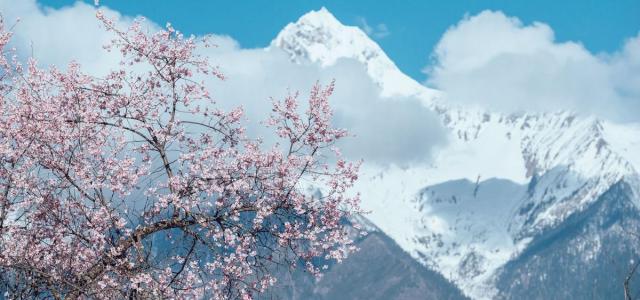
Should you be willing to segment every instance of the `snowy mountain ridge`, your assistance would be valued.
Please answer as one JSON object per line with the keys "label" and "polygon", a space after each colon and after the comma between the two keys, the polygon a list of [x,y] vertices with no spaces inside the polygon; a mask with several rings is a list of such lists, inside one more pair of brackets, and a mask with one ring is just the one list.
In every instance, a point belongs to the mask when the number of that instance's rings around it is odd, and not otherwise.
{"label": "snowy mountain ridge", "polygon": [[454,282],[473,299],[493,298],[497,293],[494,282],[497,271],[526,248],[532,239],[560,224],[571,216],[585,210],[613,185],[621,181],[628,181],[637,196],[640,189],[637,171],[640,167],[640,124],[617,124],[568,112],[512,114],[485,111],[475,108],[463,108],[447,103],[445,93],[425,87],[401,72],[377,44],[358,28],[343,25],[325,8],[301,16],[297,22],[287,25],[269,46],[284,49],[295,62],[306,60],[328,67],[342,57],[361,61],[374,82],[380,86],[383,96],[391,98],[395,96],[416,97],[441,117],[443,125],[449,129],[449,141],[429,165],[406,168],[365,165],[357,189],[362,192],[363,206],[372,213],[366,217],[394,240],[417,260],[435,269]]}

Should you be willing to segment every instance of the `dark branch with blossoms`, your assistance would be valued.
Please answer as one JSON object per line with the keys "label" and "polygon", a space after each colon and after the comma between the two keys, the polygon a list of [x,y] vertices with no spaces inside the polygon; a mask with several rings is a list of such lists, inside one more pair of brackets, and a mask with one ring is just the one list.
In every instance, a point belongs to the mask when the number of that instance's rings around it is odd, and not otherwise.
{"label": "dark branch with blossoms", "polygon": [[357,178],[358,164],[343,161],[332,145],[347,133],[331,126],[332,111],[327,102],[335,86],[313,86],[306,110],[299,108],[297,95],[273,103],[272,115],[264,125],[272,127],[282,143],[270,148],[244,134],[242,109],[220,111],[203,84],[207,77],[222,78],[221,73],[196,51],[207,43],[184,37],[170,26],[152,35],[143,31],[138,20],[127,30],[117,29],[113,22],[98,12],[98,19],[116,37],[106,50],[122,52],[122,63],[101,79],[84,73],[76,62],[63,69],[41,69],[33,58],[22,65],[9,48],[10,32],[0,32],[0,76],[0,288],[10,298],[96,299],[145,298],[252,298],[275,284],[274,271],[301,265],[317,276],[327,260],[341,260],[355,249],[344,221],[360,211],[358,197],[347,192]]}

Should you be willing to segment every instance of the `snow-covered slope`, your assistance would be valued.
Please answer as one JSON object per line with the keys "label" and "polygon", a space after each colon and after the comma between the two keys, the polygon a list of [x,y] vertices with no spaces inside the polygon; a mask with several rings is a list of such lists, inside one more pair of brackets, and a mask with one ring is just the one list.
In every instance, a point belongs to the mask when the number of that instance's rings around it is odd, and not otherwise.
{"label": "snow-covered slope", "polygon": [[494,281],[497,271],[523,251],[531,240],[562,223],[571,216],[586,210],[613,185],[624,180],[637,192],[640,166],[640,125],[616,124],[567,112],[508,115],[471,108],[464,108],[446,104],[446,94],[423,86],[401,72],[377,44],[358,28],[343,25],[324,8],[307,14],[284,28],[270,46],[283,49],[297,62],[308,60],[327,67],[341,58],[356,59],[363,64],[374,82],[379,85],[385,97],[415,97],[440,116],[443,124],[449,129],[448,145],[438,151],[430,164],[403,168],[388,166],[365,165],[357,188],[362,194],[363,206],[371,212],[367,217],[421,263],[429,265],[460,286],[469,296],[479,299],[492,298],[498,293]]}

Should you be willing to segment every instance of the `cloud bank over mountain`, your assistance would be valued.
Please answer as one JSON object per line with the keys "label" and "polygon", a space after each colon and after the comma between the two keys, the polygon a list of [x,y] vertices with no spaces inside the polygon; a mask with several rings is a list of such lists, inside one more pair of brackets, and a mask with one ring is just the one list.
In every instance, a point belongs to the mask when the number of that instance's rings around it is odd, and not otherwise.
{"label": "cloud bank over mountain", "polygon": [[640,35],[629,39],[618,52],[611,54],[591,54],[581,43],[556,41],[552,27],[543,23],[523,24],[520,20],[498,11],[485,11],[475,16],[467,16],[457,24],[446,31],[432,53],[432,64],[425,68],[428,78],[427,84],[445,91],[450,101],[481,106],[502,112],[571,110],[624,121],[640,119],[637,113],[640,109]]}
{"label": "cloud bank over mountain", "polygon": [[336,111],[334,121],[336,126],[347,128],[353,136],[339,145],[345,154],[351,158],[362,158],[366,161],[384,164],[393,163],[403,165],[428,160],[433,146],[443,142],[444,132],[435,115],[414,98],[391,99],[381,97],[379,87],[374,84],[360,63],[351,59],[341,59],[331,66],[321,67],[316,63],[304,62],[300,64],[292,63],[288,55],[278,48],[260,49],[241,49],[227,37],[223,37],[218,48],[209,51],[212,61],[220,66],[227,79],[222,82],[211,82],[213,94],[228,105],[243,105],[251,122],[264,120],[270,109],[270,97],[277,99],[284,97],[290,92],[300,91],[300,99],[304,101],[312,84],[317,81],[324,84],[336,79],[336,89],[331,101]]}
{"label": "cloud bank over mountain", "polygon": [[[363,159],[368,162],[385,165],[394,164],[402,166],[429,161],[434,147],[443,143],[445,132],[434,113],[427,109],[416,99],[396,97],[392,99],[381,96],[379,87],[372,81],[361,64],[353,59],[340,59],[330,66],[309,62],[293,63],[287,54],[277,48],[242,49],[234,39],[228,36],[212,35],[212,40],[217,47],[199,49],[215,63],[227,77],[225,81],[209,80],[213,95],[223,107],[230,108],[242,106],[251,125],[266,120],[270,112],[271,99],[281,99],[289,93],[300,92],[300,100],[305,100],[312,85],[316,82],[326,85],[335,79],[336,90],[331,100],[335,110],[335,125],[349,130],[352,135],[340,144],[343,153],[352,159]],[[15,26],[15,45],[22,55],[33,54],[43,66],[54,65],[62,67],[74,59],[96,74],[102,74],[118,64],[120,53],[103,51],[102,46],[108,43],[112,36],[102,28],[94,17],[96,8],[81,2],[60,9],[42,8],[34,1],[22,1],[16,5],[11,1],[0,1],[0,9],[5,15],[6,20],[22,19]],[[102,7],[106,14],[116,20],[120,29],[131,25],[132,19],[107,8]],[[261,126],[247,128],[250,133],[270,138],[270,132],[256,132]],[[142,24],[151,31],[161,27],[147,20]],[[45,32],[42,28],[54,29]]]}

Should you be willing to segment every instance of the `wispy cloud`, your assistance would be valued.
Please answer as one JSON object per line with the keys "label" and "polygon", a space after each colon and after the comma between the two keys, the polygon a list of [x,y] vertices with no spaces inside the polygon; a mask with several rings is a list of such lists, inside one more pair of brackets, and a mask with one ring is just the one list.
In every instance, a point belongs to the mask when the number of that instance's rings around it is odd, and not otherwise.
{"label": "wispy cloud", "polygon": [[367,22],[366,18],[362,17],[357,17],[358,27],[360,27],[365,33],[371,37],[378,39],[381,39],[386,37],[390,35],[390,32],[386,24],[382,23],[372,26]]}

